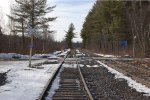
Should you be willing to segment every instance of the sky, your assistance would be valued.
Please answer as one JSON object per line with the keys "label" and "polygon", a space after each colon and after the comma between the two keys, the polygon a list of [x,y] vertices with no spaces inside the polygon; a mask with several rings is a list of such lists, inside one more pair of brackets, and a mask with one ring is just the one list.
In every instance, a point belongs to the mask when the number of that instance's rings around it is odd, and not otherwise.
{"label": "sky", "polygon": [[[96,0],[48,0],[48,3],[46,3],[50,6],[52,6],[56,5],[56,8],[53,9],[55,10],[48,15],[48,16],[55,17],[59,17],[56,20],[56,21],[50,23],[51,26],[50,27],[51,30],[55,30],[57,32],[53,34],[54,39],[57,41],[62,41],[65,37],[65,31],[67,31],[70,24],[71,23],[73,23],[75,27],[76,36],[77,37],[73,39],[74,42],[78,42],[77,41],[81,42],[82,40],[80,36],[80,32],[82,28],[82,26],[84,22],[85,18],[90,10],[94,4]],[[2,10],[4,15],[7,14],[9,14],[9,8],[10,2],[11,0],[0,0],[0,7]],[[12,0],[13,1],[15,0]]]}

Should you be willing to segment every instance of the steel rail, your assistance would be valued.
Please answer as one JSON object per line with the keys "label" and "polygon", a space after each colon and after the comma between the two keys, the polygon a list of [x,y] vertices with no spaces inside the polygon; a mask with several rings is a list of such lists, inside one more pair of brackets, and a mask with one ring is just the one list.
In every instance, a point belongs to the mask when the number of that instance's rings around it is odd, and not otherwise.
{"label": "steel rail", "polygon": [[87,85],[85,81],[80,68],[78,63],[78,59],[76,62],[77,62],[77,67],[79,71],[81,78],[82,81],[86,91],[87,91],[88,95],[90,99],[90,100],[94,100],[94,99],[90,91],[89,90]]}
{"label": "steel rail", "polygon": [[69,52],[62,61],[59,67],[54,73],[50,79],[49,79],[44,88],[42,92],[38,98],[37,100],[43,100],[45,96],[46,91],[47,91],[50,84],[52,84],[52,83],[54,79],[57,75],[59,72],[59,71],[61,68],[65,60],[70,53],[71,52]]}

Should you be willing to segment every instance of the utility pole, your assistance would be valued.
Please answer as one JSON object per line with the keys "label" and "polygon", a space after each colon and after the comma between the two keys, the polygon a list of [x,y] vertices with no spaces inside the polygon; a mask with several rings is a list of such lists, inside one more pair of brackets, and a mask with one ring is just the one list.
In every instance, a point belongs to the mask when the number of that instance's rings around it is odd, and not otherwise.
{"label": "utility pole", "polygon": [[33,45],[33,34],[31,37],[30,47],[30,51],[29,60],[29,67],[32,67],[31,62],[32,53]]}
{"label": "utility pole", "polygon": [[30,46],[30,50],[29,63],[29,67],[32,67],[31,62],[32,53],[33,45],[33,35],[35,32],[35,28],[34,30],[35,26],[34,27],[35,23],[35,18],[34,20],[35,16],[35,11],[34,13],[35,9],[35,4],[34,0],[32,0],[32,4],[31,15],[31,25],[29,31],[30,29],[31,39]]}
{"label": "utility pole", "polygon": [[33,49],[33,37],[35,34],[36,33],[36,29],[31,27],[30,23],[28,26],[28,33],[30,36],[30,43],[29,47],[30,49],[29,62],[29,67],[32,67],[31,62],[32,53]]}

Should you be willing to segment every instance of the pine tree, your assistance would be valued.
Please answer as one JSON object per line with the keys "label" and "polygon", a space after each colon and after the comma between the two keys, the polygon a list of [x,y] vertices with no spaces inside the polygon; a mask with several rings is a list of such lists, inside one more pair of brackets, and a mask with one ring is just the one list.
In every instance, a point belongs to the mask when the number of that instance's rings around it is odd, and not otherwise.
{"label": "pine tree", "polygon": [[[24,32],[25,28],[27,31],[27,26],[30,25],[32,29],[36,29],[36,35],[34,31],[34,34],[31,34],[31,42],[30,47],[31,45],[30,50],[30,57],[29,59],[31,59],[32,51],[33,43],[33,37],[35,36],[39,36],[43,33],[41,29],[42,29],[43,25],[47,25],[48,26],[44,28],[48,28],[46,29],[49,30],[49,26],[48,23],[55,20],[57,18],[55,17],[46,17],[46,14],[52,12],[55,7],[56,6],[48,7],[47,6],[47,0],[15,0],[17,4],[17,8],[12,10],[15,12],[14,13],[15,16],[10,16],[10,18],[17,22],[21,23],[22,28],[22,32]],[[31,68],[31,60],[30,61],[29,67],[30,66]],[[16,27],[16,29],[20,29],[20,27]],[[25,23],[26,25],[23,24]]]}
{"label": "pine tree", "polygon": [[65,33],[67,33],[65,37],[66,37],[65,39],[66,45],[67,43],[68,48],[72,48],[72,40],[75,36],[74,30],[75,30],[73,23],[72,22],[69,26],[69,28],[67,32]]}
{"label": "pine tree", "polygon": [[27,30],[25,30],[27,26],[26,19],[28,18],[27,14],[26,16],[24,10],[20,9],[20,5],[17,5],[13,6],[13,5],[10,7],[11,11],[11,15],[8,15],[8,16],[10,19],[11,29],[11,31],[13,34],[17,34],[21,33],[22,35],[22,49],[24,49],[25,39],[25,31]]}
{"label": "pine tree", "polygon": [[100,1],[98,0],[94,5],[92,9],[89,13],[87,17],[86,18],[84,25],[83,23],[83,28],[81,34],[82,39],[83,37],[83,46],[87,48],[101,49],[101,51],[114,51],[117,46],[119,46],[115,44],[118,44],[121,39],[125,38],[125,32],[126,34],[125,28],[126,28],[125,24],[126,20],[125,19],[126,17],[124,11],[125,13],[125,9],[123,5],[123,1]]}
{"label": "pine tree", "polygon": [[52,12],[55,7],[56,6],[48,7],[47,8],[46,2],[47,4],[47,0],[15,0],[17,4],[14,6],[12,8],[13,15],[12,15],[8,17],[18,24],[14,27],[16,27],[14,31],[19,32],[23,32],[23,29],[26,33],[27,31],[27,25],[30,23],[32,27],[32,28],[36,28],[37,30],[37,32],[42,33],[40,28],[42,28],[43,23],[48,25],[47,29],[49,30],[49,26],[48,23],[55,20],[57,18],[55,17],[47,17],[45,16],[46,14]]}

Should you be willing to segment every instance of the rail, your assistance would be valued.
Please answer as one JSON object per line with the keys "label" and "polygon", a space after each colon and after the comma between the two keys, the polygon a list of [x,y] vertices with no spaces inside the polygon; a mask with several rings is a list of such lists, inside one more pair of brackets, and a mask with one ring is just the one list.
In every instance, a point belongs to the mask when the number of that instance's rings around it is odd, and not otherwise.
{"label": "rail", "polygon": [[71,52],[69,52],[62,61],[59,67],[54,73],[50,79],[49,79],[44,88],[42,92],[38,98],[37,100],[43,100],[45,96],[46,92],[47,91],[49,86],[50,86],[57,75],[59,71],[61,68],[61,67],[63,64],[65,60],[70,53]]}
{"label": "rail", "polygon": [[79,65],[77,60],[77,67],[79,71],[82,81],[86,91],[87,91],[88,95],[90,99],[90,100],[94,100],[94,98],[93,98],[91,93],[90,92],[86,83],[82,74],[81,70],[79,66]]}

